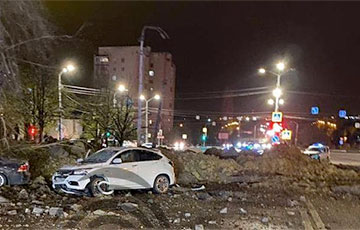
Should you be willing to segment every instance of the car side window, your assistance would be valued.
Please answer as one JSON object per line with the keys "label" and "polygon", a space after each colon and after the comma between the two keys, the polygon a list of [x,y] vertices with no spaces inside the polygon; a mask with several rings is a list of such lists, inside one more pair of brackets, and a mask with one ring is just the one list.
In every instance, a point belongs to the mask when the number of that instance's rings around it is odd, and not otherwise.
{"label": "car side window", "polygon": [[139,152],[136,150],[130,150],[120,154],[121,155],[117,157],[120,157],[123,163],[126,163],[139,161]]}
{"label": "car side window", "polygon": [[161,156],[155,153],[147,151],[141,151],[140,157],[140,161],[147,161],[158,160],[162,158]]}

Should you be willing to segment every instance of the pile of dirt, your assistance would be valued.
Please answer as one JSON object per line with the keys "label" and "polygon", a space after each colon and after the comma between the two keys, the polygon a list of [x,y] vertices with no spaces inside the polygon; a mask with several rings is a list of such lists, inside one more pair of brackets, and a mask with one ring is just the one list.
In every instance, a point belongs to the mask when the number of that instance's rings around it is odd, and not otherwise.
{"label": "pile of dirt", "polygon": [[61,144],[53,143],[55,144],[43,145],[36,145],[22,144],[1,152],[1,155],[8,158],[20,159],[29,162],[31,178],[33,179],[42,176],[48,181],[52,178],[51,177],[56,170],[64,165],[70,164],[74,164],[78,158],[85,156],[85,148],[78,144],[69,145]]}
{"label": "pile of dirt", "polygon": [[212,155],[208,155],[201,153],[197,153],[190,151],[176,152],[171,150],[167,150],[163,149],[162,153],[166,155],[169,159],[173,161],[175,166],[175,173],[177,177],[177,182],[181,184],[206,183],[225,183],[229,182],[230,177],[239,173],[240,168],[236,161],[232,159],[220,159],[216,156]]}
{"label": "pile of dirt", "polygon": [[344,170],[337,167],[326,162],[319,162],[310,158],[302,153],[298,148],[285,146],[278,146],[258,157],[254,157],[242,156],[238,157],[237,161],[243,170],[250,171],[255,173],[281,175],[303,180],[322,181],[342,184],[348,182],[360,181],[359,174],[352,170]]}

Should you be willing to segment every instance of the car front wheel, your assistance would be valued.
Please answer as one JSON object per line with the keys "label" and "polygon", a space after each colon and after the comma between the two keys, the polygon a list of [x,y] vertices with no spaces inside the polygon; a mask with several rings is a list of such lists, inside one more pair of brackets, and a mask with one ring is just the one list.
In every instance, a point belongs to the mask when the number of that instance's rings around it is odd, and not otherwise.
{"label": "car front wheel", "polygon": [[164,193],[168,192],[170,186],[170,182],[168,177],[164,175],[158,175],[160,176],[156,177],[154,184],[154,188],[153,188],[155,193],[163,194]]}
{"label": "car front wheel", "polygon": [[7,180],[5,176],[6,175],[0,174],[0,187],[4,186],[5,184],[6,186]]}
{"label": "car front wheel", "polygon": [[105,181],[105,179],[97,177],[93,179],[92,180],[89,185],[89,188],[92,196],[97,197],[102,195],[101,191],[99,191],[98,186],[100,182]]}

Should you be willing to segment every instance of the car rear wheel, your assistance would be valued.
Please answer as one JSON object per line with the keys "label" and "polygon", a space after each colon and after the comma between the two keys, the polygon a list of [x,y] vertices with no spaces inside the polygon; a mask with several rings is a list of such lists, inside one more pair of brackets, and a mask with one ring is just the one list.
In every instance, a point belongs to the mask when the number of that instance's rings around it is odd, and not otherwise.
{"label": "car rear wheel", "polygon": [[155,193],[163,194],[164,193],[168,192],[170,186],[170,182],[168,177],[164,175],[158,175],[160,176],[156,177],[153,188]]}
{"label": "car rear wheel", "polygon": [[6,176],[2,174],[0,174],[0,187],[1,187],[5,185],[6,185],[7,181]]}

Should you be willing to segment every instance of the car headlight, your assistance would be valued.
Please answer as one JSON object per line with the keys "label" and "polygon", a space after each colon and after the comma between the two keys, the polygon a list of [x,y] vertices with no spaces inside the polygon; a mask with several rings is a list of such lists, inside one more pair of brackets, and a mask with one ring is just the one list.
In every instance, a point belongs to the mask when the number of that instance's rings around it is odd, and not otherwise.
{"label": "car headlight", "polygon": [[79,170],[73,171],[73,175],[87,175],[88,174],[88,170],[90,169],[86,169],[86,171],[84,168],[83,170]]}

